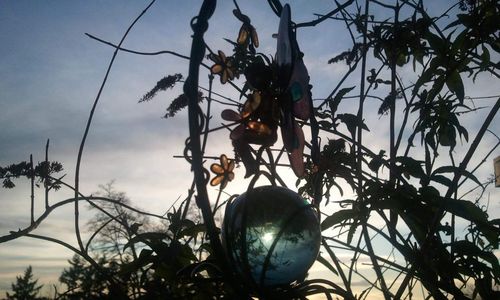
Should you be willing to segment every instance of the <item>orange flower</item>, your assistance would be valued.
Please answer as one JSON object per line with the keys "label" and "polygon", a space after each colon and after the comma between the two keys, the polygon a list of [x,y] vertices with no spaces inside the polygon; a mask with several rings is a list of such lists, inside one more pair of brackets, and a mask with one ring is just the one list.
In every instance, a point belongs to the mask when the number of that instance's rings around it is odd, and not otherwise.
{"label": "orange flower", "polygon": [[261,122],[255,121],[249,121],[248,123],[248,127],[258,135],[262,135],[269,136],[272,134],[272,131],[269,126]]}
{"label": "orange flower", "polygon": [[217,175],[210,181],[211,186],[221,185],[221,189],[224,189],[229,181],[232,181],[234,178],[234,174],[233,170],[235,166],[234,160],[229,160],[225,154],[220,155],[220,164],[214,163],[210,166],[211,171]]}
{"label": "orange flower", "polygon": [[259,46],[259,42],[257,33],[255,29],[251,24],[251,19],[243,13],[238,9],[233,10],[233,14],[243,23],[240,29],[237,40],[238,44],[246,47],[249,43],[256,48],[260,47]]}
{"label": "orange flower", "polygon": [[241,118],[246,118],[250,116],[259,106],[261,102],[261,96],[260,92],[256,91],[255,91],[250,95],[248,96],[247,100],[244,104],[243,109],[241,113]]}
{"label": "orange flower", "polygon": [[216,63],[210,69],[212,74],[219,74],[221,83],[224,84],[229,80],[234,80],[234,72],[232,62],[232,57],[227,58],[223,51],[218,50],[218,55],[212,54],[207,55],[211,60]]}
{"label": "orange flower", "polygon": [[259,41],[257,33],[254,27],[249,23],[243,23],[240,29],[238,36],[237,42],[239,45],[246,46],[250,42],[256,48],[260,47],[259,46]]}

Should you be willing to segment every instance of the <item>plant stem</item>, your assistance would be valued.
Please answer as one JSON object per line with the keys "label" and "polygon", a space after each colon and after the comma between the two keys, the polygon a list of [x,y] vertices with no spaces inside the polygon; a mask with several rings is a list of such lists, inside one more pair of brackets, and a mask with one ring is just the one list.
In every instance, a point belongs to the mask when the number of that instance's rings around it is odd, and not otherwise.
{"label": "plant stem", "polygon": [[[203,59],[206,49],[203,36],[208,27],[208,21],[215,9],[217,0],[204,0],[197,17],[193,18],[191,22],[191,26],[193,30],[193,37],[191,49],[189,68],[189,74],[184,85],[184,92],[188,99],[188,108],[190,139],[188,147],[190,148],[192,155],[192,160],[191,164],[197,191],[196,202],[202,213],[208,236],[215,256],[228,282],[233,285],[234,280],[231,275],[230,269],[224,253],[212,213],[207,192],[205,175],[206,171],[203,167],[202,154],[200,140],[200,133],[199,116],[200,108],[198,104],[198,93],[199,67]],[[234,287],[236,294],[242,294],[241,288]]]}
{"label": "plant stem", "polygon": [[84,251],[84,246],[82,240],[80,232],[79,219],[79,205],[78,201],[79,189],[79,183],[80,167],[82,159],[83,152],[86,140],[89,133],[93,117],[98,103],[103,90],[120,47],[129,33],[133,27],[137,22],[147,11],[154,3],[157,0],[152,0],[148,5],[136,18],[126,30],[113,54],[107,69],[105,75],[91,109],[80,145],[77,157],[75,172],[75,187],[74,185],[75,193],[75,200],[74,213],[75,217],[74,224],[76,236],[80,250]]}

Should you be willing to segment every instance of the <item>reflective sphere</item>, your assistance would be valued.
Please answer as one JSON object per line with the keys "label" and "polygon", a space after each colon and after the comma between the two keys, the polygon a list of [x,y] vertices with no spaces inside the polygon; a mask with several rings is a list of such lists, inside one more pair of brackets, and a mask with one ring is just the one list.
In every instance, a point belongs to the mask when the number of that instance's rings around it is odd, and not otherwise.
{"label": "reflective sphere", "polygon": [[270,287],[289,284],[294,281],[302,279],[315,260],[318,254],[321,240],[321,233],[319,221],[315,209],[296,193],[286,188],[271,186],[261,186],[242,194],[229,204],[225,214],[222,231],[222,241],[234,269],[242,278],[254,286],[265,287]]}

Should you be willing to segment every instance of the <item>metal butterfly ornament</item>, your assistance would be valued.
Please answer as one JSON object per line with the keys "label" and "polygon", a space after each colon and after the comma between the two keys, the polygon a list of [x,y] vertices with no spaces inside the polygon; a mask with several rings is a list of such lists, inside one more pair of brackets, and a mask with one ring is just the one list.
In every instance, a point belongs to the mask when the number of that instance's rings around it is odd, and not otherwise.
{"label": "metal butterfly ornament", "polygon": [[[295,118],[305,121],[313,117],[312,110],[312,103],[308,73],[302,59],[302,54],[297,44],[295,32],[292,27],[290,7],[287,3],[281,10],[281,14],[277,41],[277,51],[275,60],[271,62],[260,54],[252,56],[244,69],[244,74],[247,80],[246,86],[252,91],[239,112],[227,109],[222,112],[222,118],[227,121],[238,122],[238,126],[232,130],[230,135],[236,154],[241,158],[246,170],[245,178],[259,171],[259,162],[255,159],[250,143],[267,147],[273,145],[277,139],[277,127],[280,126],[284,145],[287,150],[291,168],[298,177],[304,176],[304,163],[303,152],[305,143],[303,130]],[[251,51],[252,46],[258,46],[255,29],[250,23],[250,19],[238,11],[234,11],[235,16],[243,23],[238,36],[238,46],[248,47]]]}
{"label": "metal butterfly ornament", "polygon": [[300,50],[296,38],[296,34],[292,27],[290,6],[287,4],[282,8],[277,41],[276,63],[278,68],[278,81],[280,92],[281,120],[280,118],[282,136],[284,145],[288,153],[291,166],[295,174],[299,177],[303,176],[304,172],[303,151],[305,143],[302,129],[294,118],[298,118],[305,121],[310,118],[314,118],[312,114],[312,101],[309,82],[309,75],[302,58],[303,54]]}

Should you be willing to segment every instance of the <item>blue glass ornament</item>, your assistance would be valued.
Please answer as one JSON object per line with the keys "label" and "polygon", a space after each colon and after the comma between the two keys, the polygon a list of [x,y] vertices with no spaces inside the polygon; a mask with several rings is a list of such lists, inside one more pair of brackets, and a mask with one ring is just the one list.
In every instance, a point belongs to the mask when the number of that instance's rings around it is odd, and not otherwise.
{"label": "blue glass ornament", "polygon": [[295,281],[303,279],[318,255],[321,239],[321,233],[319,221],[316,211],[311,205],[296,193],[288,189],[274,186],[261,186],[253,189],[237,197],[226,209],[222,231],[222,241],[235,272],[253,288],[261,289],[287,285]]}

